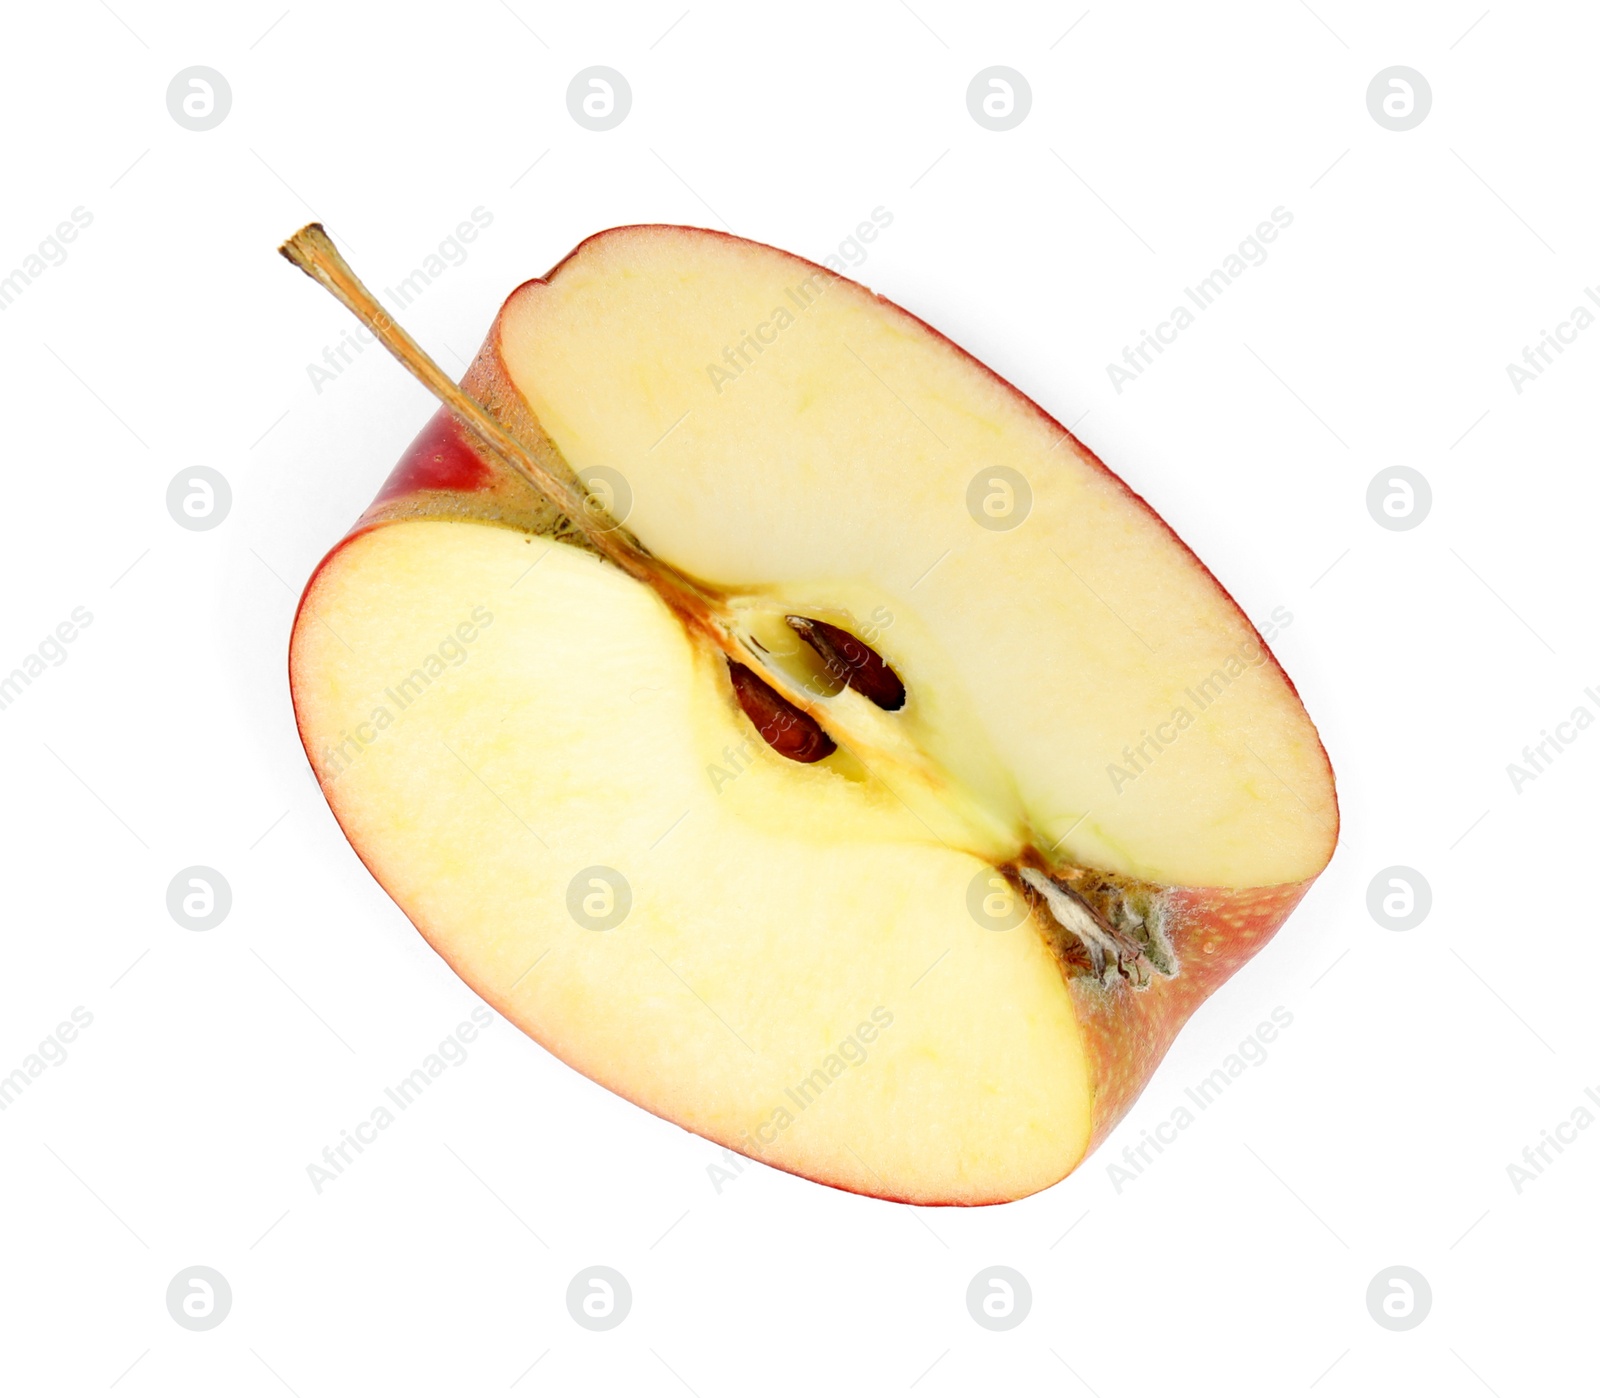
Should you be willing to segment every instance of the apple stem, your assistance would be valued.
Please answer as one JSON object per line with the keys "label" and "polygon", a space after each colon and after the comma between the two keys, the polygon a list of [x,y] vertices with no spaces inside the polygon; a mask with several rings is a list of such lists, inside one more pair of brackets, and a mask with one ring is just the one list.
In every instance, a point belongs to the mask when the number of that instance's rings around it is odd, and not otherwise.
{"label": "apple stem", "polygon": [[726,594],[685,574],[653,554],[590,495],[552,443],[525,444],[478,401],[456,384],[393,318],[358,277],[319,222],[302,227],[278,249],[286,259],[334,295],[480,442],[487,453],[511,470],[560,513],[595,554],[653,590],[691,632],[697,632],[741,668],[751,661],[763,667],[766,685],[821,729],[814,699],[765,663],[765,658],[736,623]]}
{"label": "apple stem", "polygon": [[528,449],[476,400],[462,390],[387,312],[351,268],[321,224],[313,222],[300,229],[278,249],[285,258],[333,294],[443,405],[471,430],[487,450],[563,514],[597,554],[656,591],[669,606],[705,627],[720,606],[710,591],[649,554],[642,544],[608,517],[558,456],[556,469]]}

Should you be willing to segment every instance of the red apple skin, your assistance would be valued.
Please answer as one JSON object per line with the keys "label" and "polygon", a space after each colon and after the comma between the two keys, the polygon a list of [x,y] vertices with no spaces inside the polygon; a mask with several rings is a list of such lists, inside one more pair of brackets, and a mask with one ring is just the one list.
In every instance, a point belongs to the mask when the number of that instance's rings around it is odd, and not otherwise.
{"label": "red apple skin", "polygon": [[444,492],[461,495],[483,492],[492,486],[494,470],[469,442],[458,421],[448,409],[440,408],[410,445],[374,501],[374,506],[422,492]]}
{"label": "red apple skin", "polygon": [[[1177,1035],[1194,1011],[1270,940],[1310,888],[1314,878],[1295,884],[1243,889],[1171,886],[1162,893],[1162,924],[1179,962],[1176,976],[1157,976],[1142,990],[1119,978],[1108,987],[1089,974],[1066,976],[1090,1060],[1094,1083],[1093,1120],[1085,1158],[1105,1140],[1142,1092]],[[583,539],[517,475],[479,447],[474,436],[448,409],[440,408],[413,440],[367,510],[308,580],[301,607],[323,567],[354,537],[390,521],[425,518],[475,520],[509,525],[583,545]],[[550,442],[509,376],[499,347],[504,306],[460,385],[523,442]],[[915,316],[910,317],[1026,403],[1083,461],[1102,472],[1155,520],[1185,552],[1193,553],[1157,513],[1069,431],[1013,385]],[[520,285],[505,303],[552,280],[589,241],[637,229],[628,226],[599,233],[579,244],[546,276]],[[1261,652],[1297,696],[1298,692],[1260,634],[1252,628]],[[819,265],[794,258],[827,279],[839,275]],[[299,730],[309,759],[316,768],[303,726]],[[707,237],[732,237],[714,230],[696,230]],[[1338,834],[1336,804],[1330,850]],[[1205,573],[1232,600],[1208,568]],[[900,314],[911,314],[878,296]],[[1064,1167],[1063,1178],[1082,1161]],[[332,791],[325,791],[338,818]],[[417,928],[432,945],[427,927]]]}
{"label": "red apple skin", "polygon": [[1158,976],[1142,991],[1120,978],[1107,988],[1088,975],[1067,979],[1095,1071],[1094,1115],[1089,1151],[1093,1151],[1107,1137],[1141,1093],[1180,1030],[1199,1005],[1254,956],[1279,929],[1312,884],[1307,882],[1252,889],[1170,887],[1163,896],[1164,926],[1177,958],[1178,974],[1170,978]]}

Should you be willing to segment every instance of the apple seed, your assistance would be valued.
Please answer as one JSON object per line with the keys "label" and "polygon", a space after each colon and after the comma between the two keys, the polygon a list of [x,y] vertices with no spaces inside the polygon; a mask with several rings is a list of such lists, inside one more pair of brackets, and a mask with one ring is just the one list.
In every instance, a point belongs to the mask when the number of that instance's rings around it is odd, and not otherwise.
{"label": "apple seed", "polygon": [[836,743],[811,716],[791,703],[747,667],[730,659],[728,667],[736,697],[741,707],[766,742],[782,756],[801,763],[814,763],[836,751]]}
{"label": "apple seed", "polygon": [[786,618],[788,623],[818,654],[831,674],[884,710],[897,711],[905,704],[906,692],[903,682],[878,652],[847,630],[823,621],[792,615]]}

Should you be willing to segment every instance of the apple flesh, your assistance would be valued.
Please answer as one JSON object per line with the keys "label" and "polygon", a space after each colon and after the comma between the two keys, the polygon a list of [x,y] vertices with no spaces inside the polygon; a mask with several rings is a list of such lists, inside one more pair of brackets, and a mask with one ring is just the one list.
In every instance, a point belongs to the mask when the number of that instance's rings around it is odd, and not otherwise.
{"label": "apple flesh", "polygon": [[[1128,1109],[1189,1014],[1275,932],[1331,855],[1338,825],[1331,769],[1295,691],[1236,604],[1151,509],[1045,412],[917,319],[852,282],[772,248],[701,230],[651,225],[603,232],[508,299],[462,386],[515,437],[594,491],[589,519],[564,517],[444,409],[425,428],[364,516],[312,576],[295,623],[289,668],[300,735],[332,810],[368,868],[435,948],[478,993],[561,1059],[630,1100],[709,1139],[811,1179],[881,1197],[924,1203],[988,1204],[1035,1192],[1068,1174]],[[597,556],[595,533],[612,529],[715,596],[724,643],[653,587]]]}

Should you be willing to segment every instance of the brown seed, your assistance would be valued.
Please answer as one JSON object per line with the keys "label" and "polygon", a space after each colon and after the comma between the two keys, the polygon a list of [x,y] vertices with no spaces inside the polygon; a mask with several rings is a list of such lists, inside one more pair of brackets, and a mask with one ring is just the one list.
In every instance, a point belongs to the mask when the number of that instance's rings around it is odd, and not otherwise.
{"label": "brown seed", "polygon": [[872,647],[848,631],[829,623],[799,616],[788,616],[786,621],[817,653],[834,676],[884,710],[895,711],[904,706],[906,695],[905,686],[896,673]]}
{"label": "brown seed", "polygon": [[836,751],[836,744],[815,719],[791,703],[746,666],[731,660],[727,664],[735,693],[741,707],[766,742],[779,754],[796,762],[811,763],[821,760]]}

